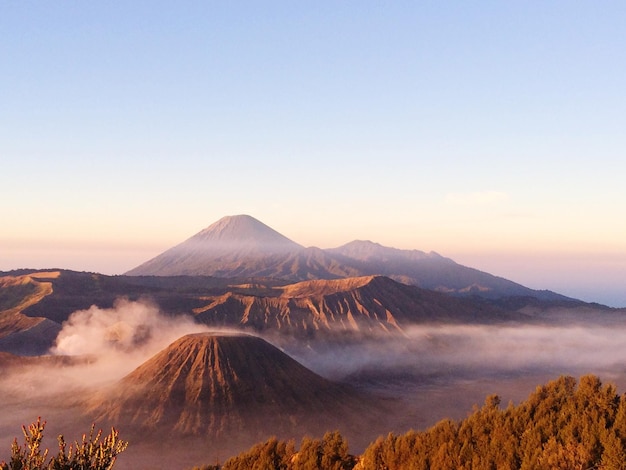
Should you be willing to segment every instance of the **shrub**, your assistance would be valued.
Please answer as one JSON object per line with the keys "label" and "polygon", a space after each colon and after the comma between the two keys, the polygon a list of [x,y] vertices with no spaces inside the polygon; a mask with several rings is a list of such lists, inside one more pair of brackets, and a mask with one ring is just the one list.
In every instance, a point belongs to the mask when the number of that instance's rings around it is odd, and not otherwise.
{"label": "shrub", "polygon": [[96,425],[92,425],[88,436],[84,434],[80,443],[77,441],[68,447],[62,435],[58,436],[59,450],[56,456],[52,457],[46,462],[49,452],[48,448],[42,451],[41,445],[46,422],[39,418],[36,422],[22,428],[25,443],[20,447],[16,438],[12,445],[10,462],[0,462],[0,470],[110,470],[114,465],[118,455],[126,449],[128,442],[119,439],[117,430],[112,428],[111,433],[103,438],[101,430],[94,434]]}

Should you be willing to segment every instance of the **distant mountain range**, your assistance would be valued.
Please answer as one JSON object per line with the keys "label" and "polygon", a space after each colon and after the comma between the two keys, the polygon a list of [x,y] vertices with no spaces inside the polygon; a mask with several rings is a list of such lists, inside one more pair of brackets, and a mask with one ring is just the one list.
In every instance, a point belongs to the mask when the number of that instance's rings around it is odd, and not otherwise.
{"label": "distant mountain range", "polygon": [[508,280],[457,263],[434,252],[428,253],[416,250],[404,250],[388,247],[369,241],[354,241],[334,249],[305,248],[247,214],[225,217],[178,245],[126,273],[132,276],[211,276],[231,278],[238,277],[268,277],[290,282],[318,279],[336,279],[361,276],[382,275],[403,283],[455,295],[475,295],[487,298],[522,296],[532,297],[544,300],[565,300],[565,297],[550,291],[534,290]]}
{"label": "distant mountain range", "polygon": [[456,263],[435,253],[390,248],[368,241],[355,241],[334,249],[304,248],[248,215],[224,218],[187,240],[122,276],[110,276],[61,270],[19,270],[0,274],[0,350],[23,355],[46,354],[71,312],[92,307],[111,308],[118,298],[137,299],[148,298],[163,311],[173,315],[184,314],[193,316],[197,322],[212,326],[226,326],[279,336],[293,345],[302,340],[343,340],[353,336],[385,334],[403,334],[410,325],[430,323],[482,323],[545,321],[549,316],[545,312],[565,309],[574,316],[585,308],[587,312],[607,312],[605,306],[591,305],[548,291],[536,291],[510,281]]}
{"label": "distant mountain range", "polygon": [[26,356],[44,354],[51,348],[63,325],[74,311],[88,309],[92,306],[111,308],[119,298],[134,300],[147,299],[169,315],[191,315],[199,323],[211,326],[237,328],[270,335],[293,344],[307,344],[309,340],[347,340],[353,337],[402,334],[413,324],[492,324],[514,321],[524,322],[549,321],[548,311],[567,309],[573,318],[580,312],[606,312],[612,309],[573,300],[542,300],[532,297],[505,297],[498,299],[454,296],[400,283],[384,276],[375,275],[325,280],[321,279],[291,283],[271,278],[221,278],[206,276],[108,276],[100,274],[62,270],[21,270],[0,274],[0,350]]}

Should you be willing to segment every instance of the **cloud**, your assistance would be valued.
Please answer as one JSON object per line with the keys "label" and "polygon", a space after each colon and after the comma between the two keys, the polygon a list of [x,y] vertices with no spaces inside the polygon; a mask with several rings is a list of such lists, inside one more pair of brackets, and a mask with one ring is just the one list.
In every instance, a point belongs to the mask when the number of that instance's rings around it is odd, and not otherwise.
{"label": "cloud", "polygon": [[[198,323],[190,316],[178,315],[167,315],[149,300],[130,301],[120,297],[111,308],[101,308],[96,306],[73,312],[63,326],[57,337],[55,346],[49,351],[51,355],[58,357],[46,362],[26,364],[18,368],[13,368],[0,375],[0,393],[6,406],[19,407],[24,401],[24,397],[37,404],[52,403],[53,408],[59,394],[66,398],[70,396],[79,401],[88,396],[91,391],[112,385],[180,337],[191,333],[209,332],[218,334],[232,333],[233,329],[209,327]],[[0,409],[0,415],[5,416],[4,409]]]}
{"label": "cloud", "polygon": [[505,202],[509,199],[508,194],[500,191],[478,191],[479,192],[456,193],[448,193],[445,199],[447,203],[456,205],[473,206],[480,206],[497,204]]}
{"label": "cloud", "polygon": [[314,356],[302,357],[303,362],[317,372],[338,380],[359,372],[402,371],[419,375],[466,370],[476,374],[500,372],[515,373],[532,370],[556,370],[569,373],[581,372],[588,373],[620,371],[626,358],[626,327],[619,325],[600,325],[591,323],[584,325],[552,326],[534,325],[489,326],[485,325],[417,325],[405,329],[405,337],[391,339],[383,337],[374,342],[364,342],[326,348],[317,352]]}
{"label": "cloud", "polygon": [[208,330],[207,326],[195,323],[191,317],[181,316],[170,317],[163,313],[152,303],[146,300],[132,301],[123,298],[117,300],[112,308],[105,309],[94,306],[86,310],[77,311],[71,314],[57,337],[55,346],[50,351],[53,355],[87,356],[93,358],[90,365],[93,371],[89,375],[103,381],[119,379],[172,342],[184,335]]}
{"label": "cloud", "polygon": [[580,368],[611,367],[623,363],[626,353],[624,342],[626,335],[626,328],[593,324],[583,325],[553,326],[538,325],[494,326],[477,326],[413,327],[407,332],[415,352],[428,356],[427,361],[451,365],[497,368],[504,370],[513,370],[530,367],[569,367]]}

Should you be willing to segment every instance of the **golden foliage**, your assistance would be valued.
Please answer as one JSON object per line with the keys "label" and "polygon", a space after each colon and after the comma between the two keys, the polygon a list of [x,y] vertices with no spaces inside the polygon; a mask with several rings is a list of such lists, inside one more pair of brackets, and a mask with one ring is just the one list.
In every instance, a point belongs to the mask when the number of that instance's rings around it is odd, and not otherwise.
{"label": "golden foliage", "polygon": [[322,440],[304,439],[297,453],[293,445],[273,439],[258,445],[225,463],[222,470],[264,469],[277,470],[351,470],[443,470],[559,470],[592,469],[605,470],[626,470],[626,396],[619,396],[613,385],[603,385],[597,377],[589,375],[581,377],[578,383],[571,377],[562,377],[536,389],[526,400],[517,406],[510,404],[504,410],[497,395],[488,396],[483,406],[474,410],[468,417],[458,422],[446,419],[423,432],[410,431],[402,435],[389,434],[374,441],[358,459],[348,453],[347,441],[337,432],[326,434]]}
{"label": "golden foliage", "polygon": [[9,463],[0,462],[0,470],[110,470],[114,465],[118,455],[127,448],[128,442],[119,439],[119,432],[113,428],[107,436],[102,437],[102,431],[95,432],[95,425],[92,426],[88,435],[84,434],[80,443],[77,441],[68,448],[63,435],[58,436],[59,448],[58,454],[46,462],[49,452],[48,448],[42,451],[40,447],[46,423],[39,418],[36,422],[22,428],[24,439],[23,447],[19,445],[16,438],[12,445],[12,454]]}

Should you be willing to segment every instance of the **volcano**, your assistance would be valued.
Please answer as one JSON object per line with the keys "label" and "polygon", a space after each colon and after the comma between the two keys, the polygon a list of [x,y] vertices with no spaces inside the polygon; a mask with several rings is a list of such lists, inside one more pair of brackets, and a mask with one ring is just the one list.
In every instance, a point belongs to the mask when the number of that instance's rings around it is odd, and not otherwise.
{"label": "volcano", "polygon": [[127,275],[209,275],[231,277],[239,276],[243,270],[243,275],[249,275],[249,265],[256,260],[266,260],[273,257],[281,258],[296,253],[304,248],[251,216],[245,215],[225,216],[187,240],[128,272]]}
{"label": "volcano", "polygon": [[112,388],[94,399],[89,413],[99,421],[103,420],[128,428],[196,436],[224,436],[255,432],[261,437],[266,433],[287,432],[302,425],[308,431],[308,425],[313,422],[321,429],[337,427],[352,415],[361,415],[368,406],[367,400],[351,388],[322,378],[261,338],[242,334],[222,334],[200,333],[182,337],[141,365]]}
{"label": "volcano", "polygon": [[552,292],[533,290],[509,280],[458,264],[452,260],[433,252],[428,253],[417,250],[404,250],[388,247],[369,241],[357,240],[334,249],[305,248],[249,215],[226,216],[183,242],[127,272],[128,276],[211,276],[223,278],[271,278],[287,283],[318,279],[330,280],[344,278],[377,275],[386,276],[399,282],[458,296],[476,296],[492,299],[507,297],[531,297],[548,301],[573,300]]}

